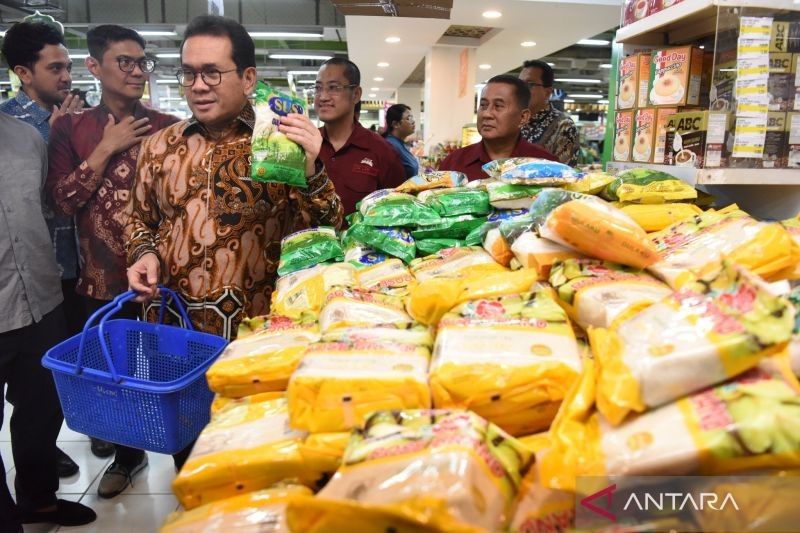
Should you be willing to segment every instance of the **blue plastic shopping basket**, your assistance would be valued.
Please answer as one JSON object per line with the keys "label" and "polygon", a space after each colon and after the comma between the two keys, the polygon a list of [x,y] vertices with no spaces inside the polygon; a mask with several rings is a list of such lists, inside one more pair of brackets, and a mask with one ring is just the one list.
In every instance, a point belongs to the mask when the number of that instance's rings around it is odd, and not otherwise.
{"label": "blue plastic shopping basket", "polygon": [[[228,342],[222,337],[194,331],[179,298],[171,290],[161,287],[162,299],[158,324],[126,319],[109,319],[137,294],[131,291],[120,295],[89,318],[82,332],[50,349],[43,358],[42,364],[52,371],[67,425],[76,432],[131,447],[167,454],[177,453],[193,441],[208,422],[213,395],[206,384],[205,372]],[[163,325],[163,317],[168,294],[189,329]],[[99,318],[99,326],[93,325]]]}

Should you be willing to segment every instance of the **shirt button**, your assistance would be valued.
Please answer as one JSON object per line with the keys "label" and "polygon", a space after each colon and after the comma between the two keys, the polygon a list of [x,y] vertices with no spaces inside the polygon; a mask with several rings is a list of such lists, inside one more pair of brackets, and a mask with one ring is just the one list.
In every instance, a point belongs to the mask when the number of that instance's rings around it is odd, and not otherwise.
{"label": "shirt button", "polygon": [[21,240],[19,238],[17,235],[14,239],[14,242],[17,243]]}
{"label": "shirt button", "polygon": [[20,269],[23,273],[26,269],[25,265],[22,265],[20,268]]}

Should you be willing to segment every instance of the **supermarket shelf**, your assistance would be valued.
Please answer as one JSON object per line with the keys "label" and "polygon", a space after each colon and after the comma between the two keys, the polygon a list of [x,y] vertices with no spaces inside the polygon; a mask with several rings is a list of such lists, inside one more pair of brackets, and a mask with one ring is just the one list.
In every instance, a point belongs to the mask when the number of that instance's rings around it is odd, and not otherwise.
{"label": "supermarket shelf", "polygon": [[692,185],[800,185],[800,169],[743,169],[733,168],[711,169],[697,169],[664,165],[620,162],[609,162],[606,169],[611,172],[616,172],[633,168],[648,168],[665,172],[675,176]]}
{"label": "supermarket shelf", "polygon": [[616,42],[630,44],[646,44],[651,45],[680,44],[692,42],[715,33],[716,29],[717,7],[742,7],[763,8],[775,11],[786,10],[800,10],[800,5],[791,0],[685,0],[680,3],[619,29],[616,35]]}

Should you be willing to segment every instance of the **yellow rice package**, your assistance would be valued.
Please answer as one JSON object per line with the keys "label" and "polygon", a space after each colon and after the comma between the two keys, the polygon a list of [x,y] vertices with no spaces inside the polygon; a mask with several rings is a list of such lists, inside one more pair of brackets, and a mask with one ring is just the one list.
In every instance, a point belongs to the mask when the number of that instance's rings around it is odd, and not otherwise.
{"label": "yellow rice package", "polygon": [[778,223],[759,222],[740,210],[706,212],[691,219],[677,223],[651,236],[659,252],[660,260],[649,267],[652,272],[674,288],[679,288],[710,263],[715,263],[725,256],[769,281],[788,269],[795,269],[800,257],[800,249],[783,226]]}
{"label": "yellow rice package", "polygon": [[410,265],[410,269],[418,281],[424,281],[431,278],[444,277],[458,277],[464,275],[466,271],[476,268],[506,270],[495,262],[489,254],[479,247],[446,248],[433,255],[413,260]]}
{"label": "yellow rice package", "polygon": [[595,327],[608,328],[618,318],[628,313],[642,309],[669,296],[673,292],[667,285],[645,272],[612,263],[591,259],[570,259],[557,263],[551,271],[549,280],[572,319],[583,328]]}
{"label": "yellow rice package", "polygon": [[466,186],[468,182],[467,176],[461,172],[451,171],[434,171],[432,172],[423,172],[410,178],[394,189],[397,192],[415,194],[428,190],[443,188],[451,188],[455,187]]}
{"label": "yellow rice package", "polygon": [[385,409],[413,409],[430,407],[430,393],[427,381],[429,351],[424,347],[400,343],[380,342],[330,342],[313,345],[308,348],[300,365],[291,378],[287,392],[292,427],[309,431],[313,433],[346,431],[361,425],[370,412]]}
{"label": "yellow rice package", "polygon": [[316,498],[304,498],[293,501],[288,507],[288,521],[293,530],[307,532],[347,532],[352,533],[386,531],[405,532],[455,532],[504,531],[511,516],[512,506],[519,484],[533,463],[533,453],[499,428],[469,411],[378,411],[366,420],[363,430],[356,431],[346,451],[342,466]]}
{"label": "yellow rice package", "polygon": [[600,367],[597,394],[597,408],[613,424],[620,424],[630,412],[641,412],[675,400],[685,395],[731,378],[755,366],[765,357],[782,351],[791,337],[794,324],[794,308],[787,299],[772,294],[762,280],[730,262],[724,262],[713,272],[657,303],[607,329],[600,328],[589,331],[592,352]]}
{"label": "yellow rice package", "polygon": [[432,350],[434,342],[434,335],[431,328],[418,324],[408,324],[407,327],[394,328],[384,327],[357,327],[336,329],[326,333],[322,337],[322,342],[385,342],[417,345]]}
{"label": "yellow rice package", "polygon": [[420,283],[412,289],[406,304],[406,309],[413,318],[423,324],[432,326],[437,324],[444,315],[457,305],[470,300],[481,298],[492,298],[509,294],[517,294],[530,291],[540,277],[534,269],[523,269],[512,272],[501,270],[472,270],[462,278],[432,278]]}
{"label": "yellow rice package", "polygon": [[544,486],[574,491],[576,476],[658,476],[721,475],[766,468],[800,468],[800,435],[796,426],[800,416],[800,385],[788,369],[774,370],[774,366],[761,365],[724,384],[697,392],[628,420],[618,427],[611,426],[594,408],[592,400],[595,396],[594,361],[588,360],[578,385],[572,389],[550,432],[552,446],[539,464]]}
{"label": "yellow rice package", "polygon": [[356,268],[348,263],[339,263],[331,265],[318,265],[314,267],[294,272],[285,276],[278,278],[271,300],[271,313],[299,319],[310,314],[314,315],[318,314],[325,300],[326,294],[335,287],[353,287],[357,285]]}
{"label": "yellow rice package", "polygon": [[396,296],[371,292],[359,289],[333,289],[327,296],[325,304],[319,318],[320,328],[324,334],[335,329],[353,327],[408,327],[414,320],[405,312],[402,299]]}
{"label": "yellow rice package", "polygon": [[643,229],[648,232],[653,232],[660,231],[676,223],[702,213],[702,210],[694,204],[684,203],[668,203],[664,204],[622,204],[618,206],[622,211],[633,219]]}
{"label": "yellow rice package", "polygon": [[698,194],[696,189],[678,178],[666,173],[644,168],[635,168],[620,173],[615,180],[604,189],[603,195],[607,200],[644,204],[658,204],[669,202],[691,201],[697,198]]}
{"label": "yellow rice package", "polygon": [[522,268],[535,269],[544,279],[549,276],[553,264],[560,260],[582,257],[580,253],[570,248],[550,240],[541,238],[532,231],[526,231],[516,238],[511,247],[511,251]]}
{"label": "yellow rice package", "polygon": [[205,373],[210,390],[226,396],[236,398],[266,392],[285,390],[290,376],[299,363],[303,353],[309,344],[320,340],[319,328],[314,325],[309,326],[299,325],[289,322],[286,326],[276,323],[271,327],[253,335],[230,343]]}
{"label": "yellow rice package", "polygon": [[161,533],[224,533],[232,531],[243,533],[260,533],[266,531],[277,533],[290,533],[285,514],[288,502],[293,498],[299,496],[313,496],[312,490],[300,485],[286,485],[252,492],[209,503],[191,510],[172,513],[160,530]]}
{"label": "yellow rice package", "polygon": [[[796,217],[788,220],[781,221],[781,224],[787,231],[796,245],[800,246],[800,218]],[[784,272],[774,275],[777,280],[781,277],[792,280],[800,280],[800,262],[794,266],[789,268]]]}
{"label": "yellow rice package", "polygon": [[459,408],[471,410],[514,435],[526,435],[548,428],[561,401],[581,369],[581,360],[577,343],[565,312],[552,298],[547,290],[542,289],[532,293],[473,300],[461,304],[443,317],[439,325],[430,374],[430,386],[436,408]]}
{"label": "yellow rice package", "polygon": [[267,392],[239,398],[231,398],[215,394],[210,409],[212,419],[220,413],[230,408],[261,402],[284,398],[286,391],[275,391],[273,392]]}
{"label": "yellow rice package", "polygon": [[310,434],[301,445],[301,452],[306,466],[313,471],[328,474],[333,474],[339,467],[347,445],[350,439],[350,431],[346,432],[320,433]]}
{"label": "yellow rice package", "polygon": [[312,486],[319,474],[305,468],[299,448],[306,435],[289,427],[287,402],[283,399],[246,404],[224,410],[217,415],[200,434],[187,461],[173,482],[173,491],[180,503],[188,510],[210,502],[265,488],[285,479],[297,478],[304,484]]}
{"label": "yellow rice package", "polygon": [[575,182],[567,183],[563,188],[568,191],[581,193],[591,195],[596,195],[605,189],[606,186],[616,180],[616,176],[603,172],[590,172]]}
{"label": "yellow rice package", "polygon": [[400,259],[390,258],[377,264],[366,267],[357,272],[358,286],[362,289],[373,292],[381,292],[396,295],[403,295],[407,294],[409,287],[414,284],[416,280],[404,263]]}

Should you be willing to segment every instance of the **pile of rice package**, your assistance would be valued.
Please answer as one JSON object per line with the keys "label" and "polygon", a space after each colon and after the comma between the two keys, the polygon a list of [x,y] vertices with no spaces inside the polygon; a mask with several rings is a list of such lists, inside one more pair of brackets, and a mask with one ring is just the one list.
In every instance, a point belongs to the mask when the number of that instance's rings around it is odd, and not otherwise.
{"label": "pile of rice package", "polygon": [[283,316],[302,321],[315,320],[323,305],[326,296],[334,287],[354,287],[358,283],[355,267],[348,263],[337,263],[335,264],[322,264],[294,272],[278,278],[271,299],[271,312],[275,315]]}
{"label": "pile of rice package", "polygon": [[342,466],[316,498],[297,498],[288,505],[287,518],[292,530],[306,533],[356,531],[391,531],[399,533],[503,531],[508,524],[518,486],[533,463],[533,452],[499,428],[473,413],[463,411],[415,410],[411,411],[382,411],[374,413],[365,421],[364,428],[355,431],[346,451]]}
{"label": "pile of rice package", "polygon": [[548,427],[568,389],[581,371],[581,359],[578,346],[565,312],[552,298],[545,288],[534,292],[468,301],[457,306],[443,317],[439,324],[430,376],[430,386],[436,408],[461,408],[471,410],[514,435],[527,435]]}
{"label": "pile of rice package", "polygon": [[562,186],[577,182],[583,175],[565,164],[544,159],[519,157],[495,160],[485,164],[482,168],[487,175],[500,181],[511,184],[546,186]]}
{"label": "pile of rice package", "polygon": [[328,293],[324,307],[319,316],[319,322],[322,333],[326,333],[336,329],[348,327],[408,327],[414,320],[405,312],[402,298],[389,294],[368,291],[360,288],[351,289],[335,289]]}
{"label": "pile of rice package", "polygon": [[281,245],[281,254],[277,272],[281,276],[329,261],[342,261],[344,256],[335,228],[328,227],[319,227],[299,231],[283,238]]}

